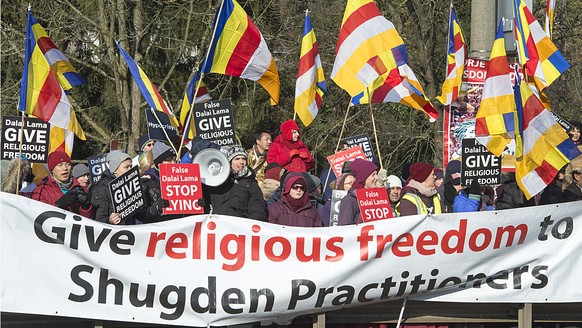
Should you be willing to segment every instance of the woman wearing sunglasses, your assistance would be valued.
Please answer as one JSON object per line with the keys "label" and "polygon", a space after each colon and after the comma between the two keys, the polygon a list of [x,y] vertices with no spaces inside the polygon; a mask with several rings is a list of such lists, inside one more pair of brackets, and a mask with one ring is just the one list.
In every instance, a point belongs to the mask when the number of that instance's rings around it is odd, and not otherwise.
{"label": "woman wearing sunglasses", "polygon": [[307,191],[307,183],[301,174],[295,173],[289,173],[285,180],[282,198],[268,207],[268,222],[289,226],[306,227],[322,227],[323,225],[318,212],[312,205],[309,199],[309,195]]}

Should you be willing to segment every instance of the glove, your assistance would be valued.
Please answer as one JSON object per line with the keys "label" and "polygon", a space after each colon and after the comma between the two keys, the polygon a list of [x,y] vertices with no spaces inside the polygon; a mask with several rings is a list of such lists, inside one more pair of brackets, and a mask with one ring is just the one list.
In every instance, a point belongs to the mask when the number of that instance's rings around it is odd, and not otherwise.
{"label": "glove", "polygon": [[300,152],[299,155],[301,158],[306,159],[310,156],[309,155],[307,152]]}
{"label": "glove", "polygon": [[66,209],[71,205],[76,202],[77,202],[78,197],[74,191],[73,189],[65,194],[55,202],[55,205],[60,208],[65,209]]}
{"label": "glove", "polygon": [[379,187],[386,187],[387,175],[387,170],[385,169],[380,169],[378,172],[378,179],[376,183],[376,186]]}
{"label": "glove", "polygon": [[477,179],[473,179],[473,180],[470,186],[470,192],[468,193],[475,195],[481,195],[480,190],[480,185]]}
{"label": "glove", "polygon": [[163,208],[169,207],[170,203],[168,202],[170,201],[160,198],[156,201],[155,205],[157,210],[158,215],[161,215],[163,212]]}
{"label": "glove", "polygon": [[296,149],[292,149],[294,150],[291,150],[289,154],[290,154],[290,157],[298,156],[300,154],[298,150]]}
{"label": "glove", "polygon": [[91,205],[89,196],[84,190],[80,189],[76,192],[77,196],[77,201],[80,205],[81,204],[82,209],[87,210]]}

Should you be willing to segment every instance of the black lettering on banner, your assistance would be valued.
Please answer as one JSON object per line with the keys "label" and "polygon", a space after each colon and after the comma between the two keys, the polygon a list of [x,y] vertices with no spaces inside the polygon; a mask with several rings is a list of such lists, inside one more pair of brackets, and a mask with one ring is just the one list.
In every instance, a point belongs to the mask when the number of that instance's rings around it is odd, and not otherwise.
{"label": "black lettering on banner", "polygon": [[[551,231],[551,235],[558,240],[562,240],[568,238],[572,233],[574,228],[573,217],[567,217],[560,219],[554,226],[554,220],[551,219],[551,216],[546,216],[540,224],[541,229],[538,235],[538,240],[542,241],[546,241],[548,238],[547,229],[552,225]],[[562,226],[565,224],[564,228]]]}
{"label": "black lettering on banner", "polygon": [[[197,313],[205,313],[216,314],[216,297],[217,299],[216,290],[216,277],[208,276],[208,288],[203,287],[199,287],[194,290],[191,295],[190,301],[192,309]],[[207,295],[208,300],[208,304],[206,306],[202,306],[200,302],[200,296],[204,294]]]}
{"label": "black lettering on banner", "polygon": [[245,304],[245,295],[240,289],[236,288],[229,288],[223,293],[221,301],[222,306],[225,312],[229,314],[239,314],[243,312],[243,309],[240,308],[238,309],[231,307],[231,304]]}
{"label": "black lettering on banner", "polygon": [[264,312],[271,312],[273,308],[274,304],[275,297],[273,291],[266,288],[264,288],[259,290],[255,289],[251,289],[251,303],[249,313],[256,313],[258,309],[259,299],[260,296],[264,296],[266,298],[266,302]]}
{"label": "black lettering on banner", "polygon": [[66,218],[66,214],[60,212],[54,211],[47,211],[42,213],[35,219],[34,224],[34,231],[37,237],[41,240],[47,243],[64,244],[64,240],[66,231],[66,228],[62,227],[53,227],[52,231],[56,237],[48,236],[44,231],[43,226],[46,221],[51,218],[57,218],[63,220]]}
{"label": "black lettering on banner", "polygon": [[86,302],[90,300],[94,294],[94,290],[91,284],[85,280],[80,277],[80,273],[85,272],[92,273],[94,268],[90,266],[86,265],[79,265],[74,267],[71,273],[71,279],[75,284],[84,289],[85,293],[81,295],[77,295],[72,293],[69,294],[68,299],[74,302]]}
{"label": "black lettering on banner", "polygon": [[532,270],[532,276],[536,279],[540,281],[539,283],[533,283],[531,286],[532,289],[541,289],[547,286],[548,282],[548,276],[541,272],[542,271],[546,271],[548,270],[548,266],[542,265],[538,266],[535,266]]}
{"label": "black lettering on banner", "polygon": [[[306,279],[297,279],[292,281],[292,287],[291,294],[287,310],[292,310],[296,308],[297,302],[301,300],[305,300],[311,297],[315,292],[316,287],[314,282],[310,280]],[[302,287],[308,288],[305,292],[302,292]]]}
{"label": "black lettering on banner", "polygon": [[[160,294],[160,304],[166,309],[170,310],[175,309],[174,313],[167,313],[163,312],[159,315],[161,319],[170,320],[175,320],[180,318],[184,311],[185,305],[185,295],[186,291],[185,287],[179,287],[170,285],[165,287]],[[176,295],[174,304],[169,300],[173,299],[172,294]]]}
{"label": "black lettering on banner", "polygon": [[129,299],[131,304],[136,307],[140,307],[145,306],[149,308],[152,308],[154,304],[155,285],[149,284],[146,287],[146,294],[144,299],[139,300],[139,284],[131,283],[130,286]]}
{"label": "black lettering on banner", "polygon": [[114,289],[114,304],[118,305],[122,305],[123,293],[123,289],[124,287],[122,281],[114,278],[109,279],[109,269],[101,269],[99,279],[98,299],[98,303],[103,304],[107,303],[107,291],[109,286],[112,286]]}

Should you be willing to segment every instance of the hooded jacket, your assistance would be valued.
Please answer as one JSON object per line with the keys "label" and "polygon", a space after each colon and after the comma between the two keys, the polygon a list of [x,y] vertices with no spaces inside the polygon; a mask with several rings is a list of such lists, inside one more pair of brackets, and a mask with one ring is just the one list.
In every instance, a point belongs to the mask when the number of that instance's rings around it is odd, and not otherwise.
{"label": "hooded jacket", "polygon": [[[287,226],[304,227],[322,227],[323,224],[317,210],[313,206],[311,202],[307,201],[305,205],[295,211],[289,206],[284,197],[268,207],[268,222]],[[301,178],[306,185],[305,181],[300,175],[288,177],[286,180],[284,195],[288,194],[289,188]],[[304,194],[305,197],[310,197],[306,194]],[[306,189],[304,193],[308,193]]]}

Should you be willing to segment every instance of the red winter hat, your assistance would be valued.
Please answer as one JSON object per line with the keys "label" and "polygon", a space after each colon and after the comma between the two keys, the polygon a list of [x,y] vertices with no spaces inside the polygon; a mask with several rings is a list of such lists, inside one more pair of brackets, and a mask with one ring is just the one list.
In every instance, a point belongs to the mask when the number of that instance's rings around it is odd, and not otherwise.
{"label": "red winter hat", "polygon": [[350,169],[355,178],[356,179],[352,185],[353,189],[358,189],[363,188],[368,177],[374,173],[377,169],[376,165],[372,162],[364,159],[356,158],[350,165]]}
{"label": "red winter hat", "polygon": [[410,178],[418,182],[424,182],[429,176],[434,169],[434,167],[430,164],[423,162],[419,162],[410,166]]}
{"label": "red winter hat", "polygon": [[48,166],[49,172],[53,173],[52,172],[55,167],[62,162],[66,162],[70,164],[71,164],[71,159],[67,153],[62,151],[54,151],[49,155],[48,160]]}
{"label": "red winter hat", "polygon": [[294,120],[288,120],[284,122],[280,125],[280,130],[284,138],[290,141],[294,140],[293,139],[293,135],[292,131],[295,130],[299,131],[299,127],[298,126]]}

